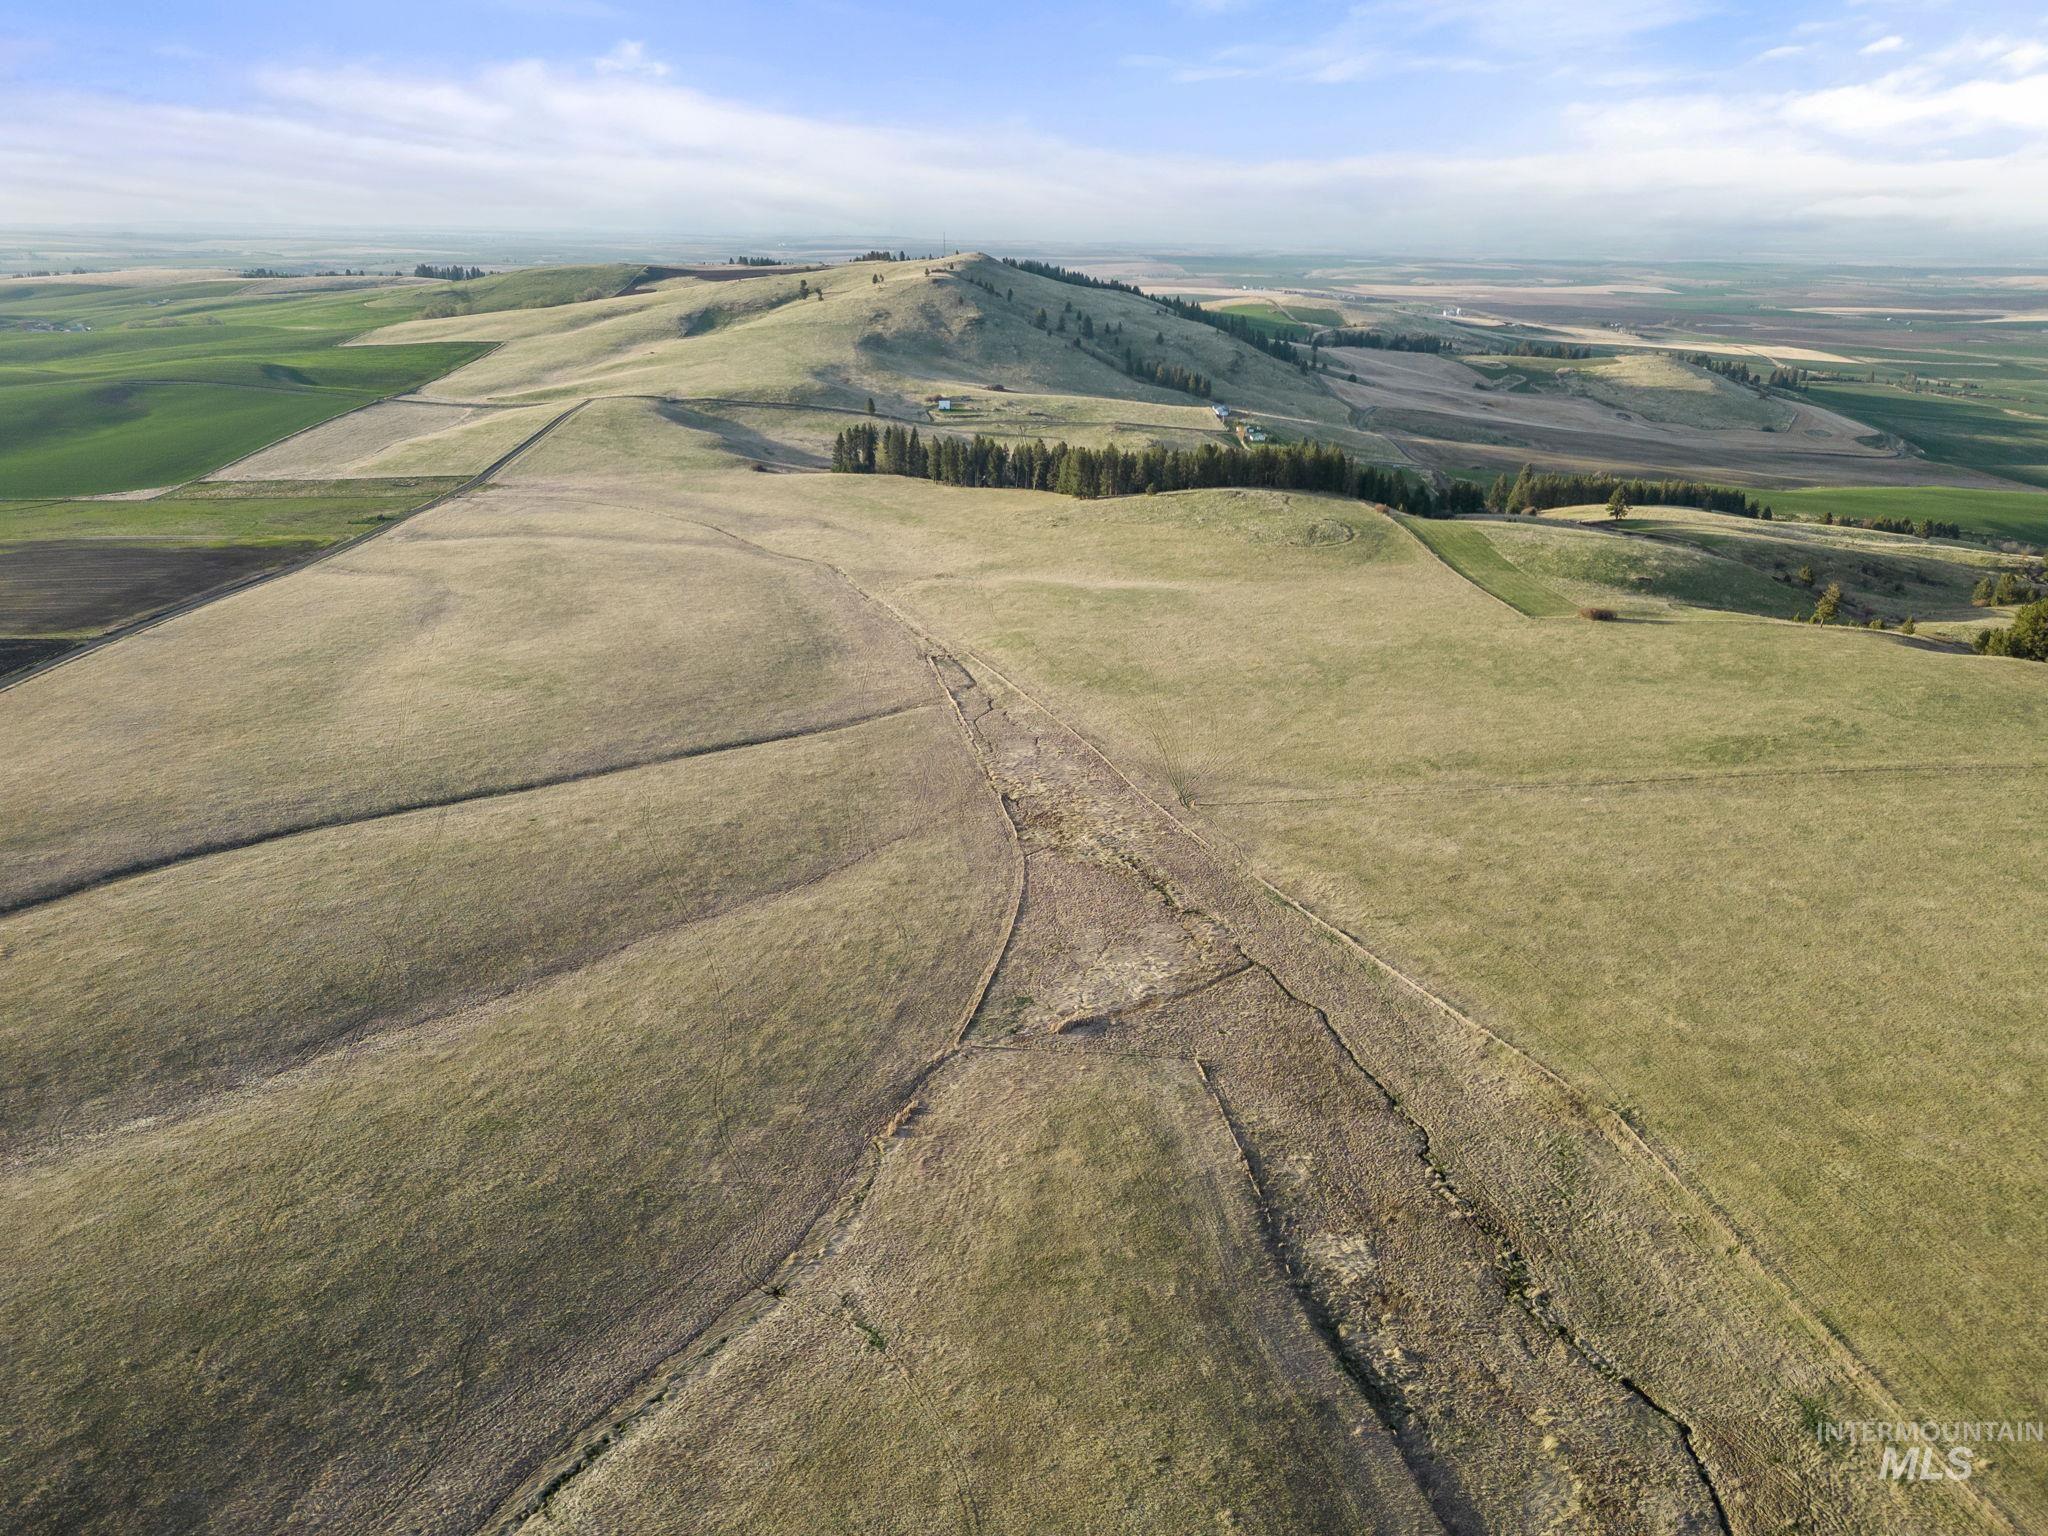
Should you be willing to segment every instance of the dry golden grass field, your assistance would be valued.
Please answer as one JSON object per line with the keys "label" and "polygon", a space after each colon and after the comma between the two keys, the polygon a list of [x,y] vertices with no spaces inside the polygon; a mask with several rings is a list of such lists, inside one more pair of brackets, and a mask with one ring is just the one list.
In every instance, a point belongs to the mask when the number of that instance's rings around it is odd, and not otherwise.
{"label": "dry golden grass field", "polygon": [[[1378,398],[1465,364],[1379,352],[1369,387],[1302,372],[1148,301],[963,258],[603,285],[612,296],[406,321],[363,341],[500,344],[426,388],[283,439],[223,473],[272,487],[444,476],[456,492],[310,564],[181,612],[0,689],[0,1311],[9,1345],[0,1499],[20,1532],[859,1533],[2019,1533],[2048,1523],[2048,1455],[2000,1447],[1968,1481],[1899,1482],[1817,1430],[1839,1419],[2037,1419],[2047,1363],[2039,912],[2048,890],[2025,823],[2048,778],[2048,669],[1861,622],[1987,623],[1971,583],[2027,561],[2000,548],[1657,508],[1599,527],[1575,513],[1425,523],[1340,497],[1232,488],[1096,499],[827,472],[834,433],[869,420],[1102,446],[1223,441],[1205,401],[1136,381],[1071,338],[1120,326],[1274,431],[1395,459]],[[1663,359],[1605,367],[1545,411],[1628,410],[1652,468],[1795,430]],[[1814,597],[1785,564],[1841,584],[1854,624],[1788,623]],[[1888,470],[1817,413],[1800,455]]]}

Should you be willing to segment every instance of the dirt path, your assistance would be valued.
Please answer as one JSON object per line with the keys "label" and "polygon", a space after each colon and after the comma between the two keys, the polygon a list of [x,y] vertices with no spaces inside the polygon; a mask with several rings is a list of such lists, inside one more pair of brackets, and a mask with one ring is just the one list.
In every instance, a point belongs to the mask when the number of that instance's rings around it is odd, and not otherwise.
{"label": "dirt path", "polygon": [[[919,638],[1014,829],[1024,873],[1016,917],[952,1048],[928,1068],[927,1081],[951,1055],[966,1050],[1131,1051],[1174,1057],[1201,1072],[1245,1158],[1247,1175],[1272,1237],[1272,1256],[1338,1368],[1357,1385],[1442,1530],[1470,1532],[1521,1528],[1533,1499],[1578,1529],[1727,1531],[1730,1524],[1690,1425],[1587,1344],[1542,1303],[1519,1252],[1460,1191],[1423,1126],[1367,1067],[1298,979],[1298,959],[1268,948],[1249,914],[1257,896],[1097,752],[1014,684],[984,680],[912,619],[824,563],[769,548],[702,519],[662,514],[705,527],[768,557],[828,568]],[[484,1529],[516,1530],[672,1390],[691,1364],[678,1358],[550,1461]],[[806,1239],[821,1253],[843,1238],[843,1228]],[[784,1270],[809,1273],[817,1261],[791,1254]],[[760,1304],[734,1323],[743,1327],[774,1310]]]}

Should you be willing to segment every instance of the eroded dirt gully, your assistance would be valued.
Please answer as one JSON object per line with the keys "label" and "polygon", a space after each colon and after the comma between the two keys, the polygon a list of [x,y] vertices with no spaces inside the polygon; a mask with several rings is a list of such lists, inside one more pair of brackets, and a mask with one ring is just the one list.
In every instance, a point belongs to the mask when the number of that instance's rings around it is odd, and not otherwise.
{"label": "eroded dirt gully", "polygon": [[1201,1073],[1238,1146],[1270,1246],[1310,1321],[1387,1430],[1439,1523],[1448,1531],[1708,1532],[1727,1528],[1715,1491],[1681,1424],[1584,1351],[1529,1298],[1519,1262],[1433,1161],[1428,1136],[1351,1053],[1320,1005],[1304,997],[1304,957],[1275,942],[1252,897],[1037,707],[945,655],[934,660],[1017,827],[1026,870],[1019,920],[964,1043],[967,1050],[1114,1051],[1183,1059]]}

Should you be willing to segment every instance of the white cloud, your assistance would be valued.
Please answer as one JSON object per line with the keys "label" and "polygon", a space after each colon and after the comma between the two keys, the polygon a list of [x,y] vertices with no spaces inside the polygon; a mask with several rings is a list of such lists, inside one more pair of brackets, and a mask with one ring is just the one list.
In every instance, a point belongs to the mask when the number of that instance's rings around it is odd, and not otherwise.
{"label": "white cloud", "polygon": [[[447,78],[362,68],[272,70],[258,77],[258,99],[234,109],[204,109],[81,93],[18,92],[0,125],[0,220],[18,224],[192,222],[544,229],[635,228],[701,235],[830,232],[859,236],[947,228],[970,240],[1099,240],[1286,244],[1371,251],[1513,250],[1517,254],[1747,253],[1802,244],[1834,254],[1924,256],[2038,248],[2048,237],[2048,75],[1900,70],[1863,84],[1792,94],[1616,89],[1543,121],[1563,147],[1452,155],[1354,144],[1326,155],[1249,160],[1200,142],[1183,153],[1138,153],[1023,132],[956,135],[939,123],[890,127],[758,109],[652,75],[643,49],[579,71],[529,61]],[[1967,137],[1997,128],[2006,142]]]}
{"label": "white cloud", "polygon": [[1906,45],[1903,37],[1896,34],[1892,34],[1877,39],[1865,45],[1860,51],[1864,55],[1869,56],[1886,54],[1903,50]]}
{"label": "white cloud", "polygon": [[1126,62],[1165,68],[1173,79],[1186,84],[1255,76],[1322,84],[1349,84],[1369,77],[1403,71],[1492,72],[1536,62],[1591,59],[1619,48],[1633,38],[1703,15],[1705,0],[1552,0],[1537,6],[1522,0],[1361,0],[1336,24],[1301,42],[1261,41],[1231,45],[1197,57],[1138,56]]}
{"label": "white cloud", "polygon": [[636,40],[621,40],[608,53],[593,61],[594,68],[602,74],[627,74],[659,79],[670,74],[670,66],[647,55],[644,43]]}
{"label": "white cloud", "polygon": [[1782,109],[1786,122],[1839,136],[1866,140],[1887,139],[1962,138],[1990,132],[2048,133],[2048,73],[2012,79],[1975,79],[1936,85],[1909,74],[1896,74],[1873,83],[1822,90],[1788,98]]}

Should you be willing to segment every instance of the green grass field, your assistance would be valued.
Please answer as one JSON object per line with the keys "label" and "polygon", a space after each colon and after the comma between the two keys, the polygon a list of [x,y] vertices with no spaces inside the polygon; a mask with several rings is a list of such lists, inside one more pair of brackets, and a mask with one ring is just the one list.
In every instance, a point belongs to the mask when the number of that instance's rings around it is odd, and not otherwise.
{"label": "green grass field", "polygon": [[1936,461],[1976,469],[2025,485],[2048,488],[2048,410],[1930,392],[1920,393],[1882,384],[1827,384],[1812,384],[1807,392],[1812,399],[1905,439]]}
{"label": "green grass field", "polygon": [[1255,300],[1226,302],[1209,307],[1243,321],[1264,335],[1287,340],[1305,340],[1314,328],[1301,318],[1269,301]]}
{"label": "green grass field", "polygon": [[1574,605],[1541,579],[1520,568],[1489,536],[1490,530],[1469,523],[1402,516],[1396,519],[1455,572],[1521,613],[1533,617],[1551,617],[1572,613]]}
{"label": "green grass field", "polygon": [[2014,540],[2037,546],[2048,546],[2048,493],[1965,489],[1942,487],[1852,488],[1817,488],[1772,492],[1769,499],[1780,515],[1814,519],[1827,512],[1839,517],[1925,519],[1955,523],[1967,530],[1992,538]]}
{"label": "green grass field", "polygon": [[[0,498],[96,495],[176,484],[201,475],[290,433],[424,383],[475,356],[478,349],[456,343],[372,350],[340,345],[353,336],[417,312],[432,290],[418,286],[270,293],[277,284],[258,282],[126,287],[19,282],[0,297],[13,328],[0,330]],[[78,325],[86,330],[28,331],[28,325]]]}

